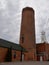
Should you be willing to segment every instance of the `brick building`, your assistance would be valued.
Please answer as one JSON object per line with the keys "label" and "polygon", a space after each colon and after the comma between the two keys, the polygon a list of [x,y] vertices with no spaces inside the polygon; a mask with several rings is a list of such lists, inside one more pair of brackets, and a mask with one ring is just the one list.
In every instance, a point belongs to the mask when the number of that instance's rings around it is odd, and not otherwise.
{"label": "brick building", "polygon": [[49,59],[49,44],[44,42],[45,43],[42,43],[36,44],[36,48],[37,56],[37,61],[48,61]]}
{"label": "brick building", "polygon": [[36,44],[35,39],[35,16],[33,15],[35,15],[34,11],[31,7],[27,7],[23,9],[22,12],[22,20],[21,25],[20,38],[20,42],[21,46],[25,48],[28,52],[29,53],[24,53],[24,57],[23,55],[24,60],[36,60],[36,46],[35,42]]}
{"label": "brick building", "polygon": [[8,62],[12,61],[10,62],[15,61],[22,61],[22,52],[26,52],[26,51],[23,47],[18,44],[11,42],[8,41],[3,39],[0,39],[0,62]]}

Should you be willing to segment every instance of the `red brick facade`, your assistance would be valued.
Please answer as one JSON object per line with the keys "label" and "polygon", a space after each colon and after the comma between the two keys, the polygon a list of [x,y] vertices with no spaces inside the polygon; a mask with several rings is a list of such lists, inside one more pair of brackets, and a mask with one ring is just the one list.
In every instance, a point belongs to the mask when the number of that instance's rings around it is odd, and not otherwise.
{"label": "red brick facade", "polygon": [[22,14],[22,19],[21,26],[20,39],[20,43],[28,52],[29,53],[25,53],[25,58],[24,56],[25,60],[36,60],[36,50],[35,37],[35,19],[34,14],[35,16],[34,11],[32,8],[27,7],[23,9]]}
{"label": "red brick facade", "polygon": [[[11,57],[11,63],[13,60],[13,62],[16,61],[20,61],[21,55],[21,51],[13,50],[12,49],[11,55],[12,53]],[[6,60],[6,56],[8,52],[8,48],[6,48],[0,47],[0,62],[10,62],[10,61],[4,61]],[[14,59],[14,53],[16,55]],[[10,55],[10,54],[9,53],[9,55]]]}
{"label": "red brick facade", "polygon": [[4,62],[5,60],[6,54],[8,50],[9,49],[0,47],[0,62]]}
{"label": "red brick facade", "polygon": [[47,43],[39,43],[41,44],[36,44],[36,48],[37,52],[36,50],[37,54],[37,60],[40,61],[40,57],[42,57],[42,61],[46,61],[49,60],[49,44]]}
{"label": "red brick facade", "polygon": [[[37,58],[36,56],[37,60],[35,59],[37,61],[42,61],[40,60],[44,61],[48,61],[49,59],[49,44],[47,43],[38,43],[40,44],[36,44],[36,52]],[[11,51],[12,55],[11,62],[20,61],[21,57],[21,51],[13,50],[12,49],[12,53]],[[8,48],[6,48],[0,47],[0,62],[4,62],[6,58],[6,56],[8,52]],[[24,56],[23,60],[28,61],[28,60],[32,61],[34,58],[34,53],[32,51],[34,50],[24,53],[23,51]],[[42,57],[42,59],[39,58]],[[15,57],[13,56],[16,55]],[[7,60],[7,62],[8,62],[8,61]]]}
{"label": "red brick facade", "polygon": [[[21,56],[21,52],[20,51],[12,50],[12,61],[20,61]],[[14,59],[14,54],[16,54],[16,57]]]}

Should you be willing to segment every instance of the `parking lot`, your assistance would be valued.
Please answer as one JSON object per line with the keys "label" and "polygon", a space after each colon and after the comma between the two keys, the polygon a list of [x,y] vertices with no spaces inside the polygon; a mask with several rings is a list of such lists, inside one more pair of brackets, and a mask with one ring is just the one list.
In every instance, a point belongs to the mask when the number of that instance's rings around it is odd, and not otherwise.
{"label": "parking lot", "polygon": [[10,62],[0,63],[0,65],[49,65],[49,62],[45,61],[45,62],[40,61],[42,62],[36,61],[25,61],[27,62],[24,61],[22,62]]}

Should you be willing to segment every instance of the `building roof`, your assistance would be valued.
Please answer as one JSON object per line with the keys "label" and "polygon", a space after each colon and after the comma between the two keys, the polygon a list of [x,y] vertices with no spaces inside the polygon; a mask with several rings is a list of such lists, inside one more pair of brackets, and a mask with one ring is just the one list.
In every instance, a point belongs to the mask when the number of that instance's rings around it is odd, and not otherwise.
{"label": "building roof", "polygon": [[38,45],[49,44],[48,42],[44,42],[42,43],[38,43],[35,45]]}
{"label": "building roof", "polygon": [[21,51],[26,52],[26,49],[25,49],[19,44],[14,43],[3,39],[0,39],[0,47],[10,48],[16,50],[20,51],[23,50]]}

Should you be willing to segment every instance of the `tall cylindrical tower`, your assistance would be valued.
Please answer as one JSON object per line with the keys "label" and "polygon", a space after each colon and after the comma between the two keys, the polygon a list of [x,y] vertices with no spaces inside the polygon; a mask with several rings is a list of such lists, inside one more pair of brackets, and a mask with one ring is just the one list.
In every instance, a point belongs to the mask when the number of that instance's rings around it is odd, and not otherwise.
{"label": "tall cylindrical tower", "polygon": [[34,15],[34,10],[31,8],[29,7],[27,7],[23,9],[22,12],[22,20],[21,25],[20,38],[20,43],[28,52],[23,54],[25,54],[25,60],[36,60],[36,50],[35,37],[35,16],[34,18],[35,13]]}

